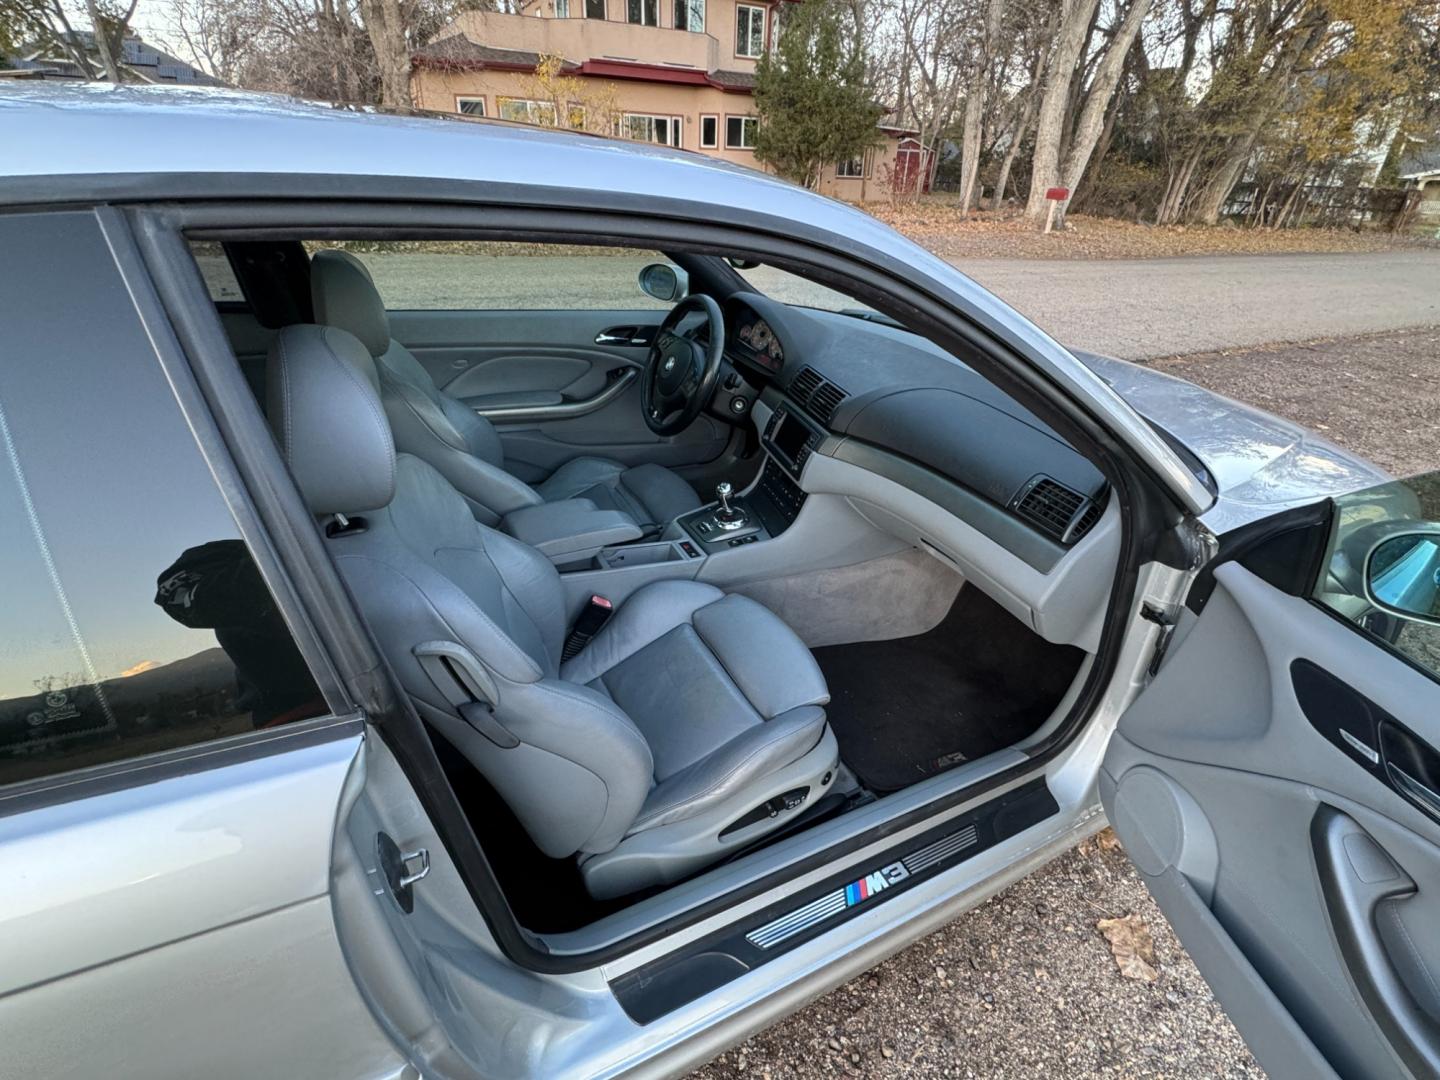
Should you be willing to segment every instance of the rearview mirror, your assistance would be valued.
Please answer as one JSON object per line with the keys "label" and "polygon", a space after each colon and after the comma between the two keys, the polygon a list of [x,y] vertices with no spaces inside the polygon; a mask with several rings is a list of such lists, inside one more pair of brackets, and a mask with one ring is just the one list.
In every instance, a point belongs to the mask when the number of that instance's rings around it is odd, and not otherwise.
{"label": "rearview mirror", "polygon": [[1408,619],[1440,625],[1440,524],[1426,524],[1412,530],[1391,535],[1375,544],[1366,561],[1364,579],[1367,599],[1377,608]]}
{"label": "rearview mirror", "polygon": [[646,295],[663,302],[673,302],[684,298],[688,291],[688,276],[684,270],[667,263],[654,263],[646,266],[639,272],[639,286]]}

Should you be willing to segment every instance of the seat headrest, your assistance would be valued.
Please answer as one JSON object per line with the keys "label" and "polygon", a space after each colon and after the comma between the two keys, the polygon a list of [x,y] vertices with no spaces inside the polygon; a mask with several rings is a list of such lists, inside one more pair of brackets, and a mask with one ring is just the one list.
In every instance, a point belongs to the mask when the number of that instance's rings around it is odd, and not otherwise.
{"label": "seat headrest", "polygon": [[351,333],[329,326],[295,325],[282,329],[271,344],[267,362],[267,415],[282,452],[311,511],[317,514],[353,514],[388,506],[395,492],[396,460],[391,431],[379,395],[377,374],[373,357]]}
{"label": "seat headrest", "polygon": [[317,252],[312,258],[310,278],[314,318],[317,323],[342,329],[357,337],[373,357],[383,356],[389,348],[391,336],[387,312],[369,271],[359,259],[345,251],[328,249]]}

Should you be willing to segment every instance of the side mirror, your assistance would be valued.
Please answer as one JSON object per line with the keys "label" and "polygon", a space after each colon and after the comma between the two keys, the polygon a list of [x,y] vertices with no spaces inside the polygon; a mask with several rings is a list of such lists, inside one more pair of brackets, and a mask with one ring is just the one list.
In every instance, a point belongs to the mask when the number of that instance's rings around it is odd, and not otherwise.
{"label": "side mirror", "polygon": [[1408,531],[1394,533],[1377,542],[1371,549],[1365,563],[1364,580],[1366,599],[1377,608],[1411,620],[1440,625],[1440,524],[1422,524]]}
{"label": "side mirror", "polygon": [[639,274],[639,286],[646,295],[663,302],[679,301],[688,294],[688,276],[684,270],[667,263],[653,263],[644,267]]}

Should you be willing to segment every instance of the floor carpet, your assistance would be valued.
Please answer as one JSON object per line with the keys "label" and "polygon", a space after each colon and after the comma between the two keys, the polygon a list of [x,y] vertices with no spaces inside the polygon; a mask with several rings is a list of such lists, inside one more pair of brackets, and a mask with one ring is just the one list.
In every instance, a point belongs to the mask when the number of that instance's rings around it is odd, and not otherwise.
{"label": "floor carpet", "polygon": [[866,787],[878,792],[894,791],[1014,743],[1034,731],[1047,718],[1070,685],[1085,654],[1075,647],[1049,644],[973,586],[963,587],[945,620],[925,634],[892,640],[823,647],[814,651],[830,687],[829,720],[839,743],[841,756]]}

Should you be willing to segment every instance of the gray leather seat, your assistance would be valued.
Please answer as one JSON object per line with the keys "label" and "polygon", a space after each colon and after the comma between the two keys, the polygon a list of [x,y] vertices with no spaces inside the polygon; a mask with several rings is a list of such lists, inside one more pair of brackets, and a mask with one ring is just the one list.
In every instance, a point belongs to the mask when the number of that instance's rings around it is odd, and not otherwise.
{"label": "gray leather seat", "polygon": [[[792,630],[756,602],[691,580],[666,580],[637,589],[579,655],[560,661],[570,619],[559,574],[541,553],[474,520],[464,500],[436,469],[416,456],[396,453],[379,397],[374,361],[364,345],[343,330],[297,325],[280,332],[270,351],[267,374],[268,415],[281,450],[311,510],[330,525],[328,543],[340,570],[419,714],[467,757],[504,798],[540,849],[552,858],[581,854],[581,872],[592,895],[609,898],[687,875],[777,827],[814,802],[831,782],[839,754],[826,720],[827,687],[814,658]],[[797,807],[783,805],[798,791],[807,798]]]}
{"label": "gray leather seat", "polygon": [[607,458],[584,456],[566,462],[536,488],[507,472],[501,442],[491,422],[437,387],[425,368],[403,345],[392,339],[386,309],[365,265],[347,252],[323,249],[311,260],[311,290],[316,323],[344,329],[357,337],[375,358],[381,374],[383,399],[398,449],[425,459],[442,473],[468,501],[477,518],[490,525],[517,508],[579,497],[590,499],[599,509],[625,511],[647,532],[703,504],[692,487],[672,471],[653,463],[630,467]]}

